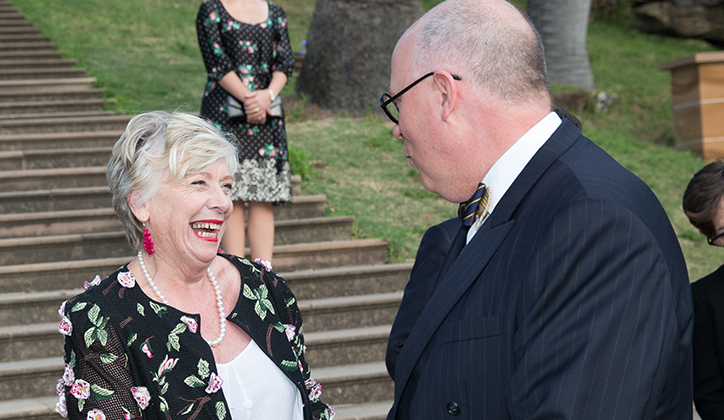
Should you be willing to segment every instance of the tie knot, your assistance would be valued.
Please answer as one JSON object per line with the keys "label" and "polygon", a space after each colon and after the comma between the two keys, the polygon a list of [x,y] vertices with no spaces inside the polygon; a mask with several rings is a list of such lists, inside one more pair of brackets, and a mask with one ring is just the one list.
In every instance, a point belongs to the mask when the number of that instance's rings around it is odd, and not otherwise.
{"label": "tie knot", "polygon": [[489,191],[485,184],[480,182],[473,196],[466,202],[460,204],[459,208],[458,215],[463,224],[469,227],[476,219],[484,217],[487,213],[487,209],[489,204]]}

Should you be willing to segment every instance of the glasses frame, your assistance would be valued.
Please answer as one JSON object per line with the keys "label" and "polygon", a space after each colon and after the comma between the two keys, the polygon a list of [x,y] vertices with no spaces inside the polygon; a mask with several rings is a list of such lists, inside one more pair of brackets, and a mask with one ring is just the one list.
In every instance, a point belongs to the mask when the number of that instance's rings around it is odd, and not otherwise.
{"label": "glasses frame", "polygon": [[[394,102],[404,94],[426,78],[435,74],[435,72],[431,72],[424,75],[413,82],[400,91],[396,95],[392,96],[388,93],[382,94],[380,98],[380,105],[382,109],[388,118],[395,124],[399,124],[399,120],[391,114],[387,108],[387,106],[391,103],[396,107],[399,116],[400,109],[395,102]],[[451,74],[454,80],[459,81],[463,79],[459,76]]]}
{"label": "glasses frame", "polygon": [[718,245],[714,243],[714,242],[723,237],[724,237],[724,232],[721,233],[713,238],[707,238],[707,241],[708,245],[715,246],[721,246],[723,245]]}

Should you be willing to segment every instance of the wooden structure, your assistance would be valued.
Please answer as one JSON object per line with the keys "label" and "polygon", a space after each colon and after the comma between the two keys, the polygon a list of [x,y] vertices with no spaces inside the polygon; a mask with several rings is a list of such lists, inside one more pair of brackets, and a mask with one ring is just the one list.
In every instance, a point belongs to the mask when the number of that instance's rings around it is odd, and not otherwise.
{"label": "wooden structure", "polygon": [[724,52],[705,52],[663,63],[659,66],[659,70],[670,70],[672,74],[672,100],[676,145],[678,149],[690,150],[702,156],[709,161],[724,157]]}

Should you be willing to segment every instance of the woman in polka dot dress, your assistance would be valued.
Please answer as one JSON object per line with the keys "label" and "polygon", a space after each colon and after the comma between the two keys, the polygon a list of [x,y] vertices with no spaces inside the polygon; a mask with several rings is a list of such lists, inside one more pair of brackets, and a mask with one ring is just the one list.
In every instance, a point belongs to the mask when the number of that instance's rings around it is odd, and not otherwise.
{"label": "woman in polka dot dress", "polygon": [[[249,203],[248,234],[252,260],[258,257],[271,262],[274,239],[274,218],[271,203],[284,203],[292,201],[290,176],[284,120],[269,115],[269,106],[291,76],[294,60],[286,28],[287,22],[283,9],[274,3],[261,0],[208,0],[201,4],[196,22],[198,40],[208,75],[208,79],[201,106],[201,115],[214,123],[219,129],[235,135],[239,142],[240,169],[234,174],[235,182],[231,194],[234,201],[234,211],[223,239],[224,251],[244,257],[245,240],[244,231],[244,203]],[[246,123],[232,123],[227,116],[227,99],[230,94],[239,101],[246,115]]]}

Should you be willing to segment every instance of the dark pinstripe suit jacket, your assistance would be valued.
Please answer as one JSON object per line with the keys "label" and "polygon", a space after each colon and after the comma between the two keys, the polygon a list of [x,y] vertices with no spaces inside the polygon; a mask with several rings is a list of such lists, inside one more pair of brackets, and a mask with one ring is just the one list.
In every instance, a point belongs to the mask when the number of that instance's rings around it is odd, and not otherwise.
{"label": "dark pinstripe suit jacket", "polygon": [[395,378],[395,402],[388,419],[692,419],[692,370],[691,346],[693,310],[685,262],[666,214],[651,190],[565,120],[520,174],[471,242],[465,247],[465,230],[459,231],[443,265],[436,288],[397,359]]}

